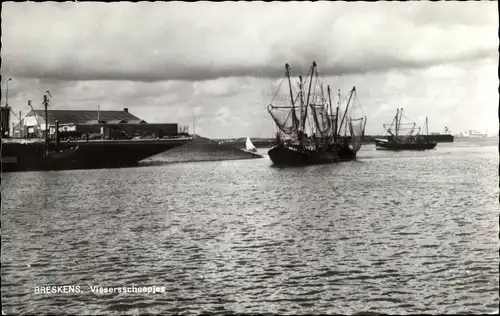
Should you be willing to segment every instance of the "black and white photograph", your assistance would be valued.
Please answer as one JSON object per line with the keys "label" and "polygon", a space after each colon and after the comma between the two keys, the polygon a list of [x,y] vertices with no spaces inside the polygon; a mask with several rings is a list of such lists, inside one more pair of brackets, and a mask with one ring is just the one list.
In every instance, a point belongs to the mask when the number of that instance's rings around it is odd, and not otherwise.
{"label": "black and white photograph", "polygon": [[77,1],[57,2],[5,1],[1,10],[1,315],[226,315],[230,314],[293,315],[346,315],[499,314],[500,225],[499,154],[499,13],[497,1],[362,1],[103,2]]}

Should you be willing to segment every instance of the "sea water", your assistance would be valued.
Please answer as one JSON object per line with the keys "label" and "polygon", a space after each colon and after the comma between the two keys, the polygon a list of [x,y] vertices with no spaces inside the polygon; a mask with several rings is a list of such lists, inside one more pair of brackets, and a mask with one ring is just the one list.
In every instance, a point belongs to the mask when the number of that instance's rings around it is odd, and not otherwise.
{"label": "sea water", "polygon": [[434,150],[418,152],[396,152],[378,151],[373,144],[365,144],[358,154],[358,161],[326,165],[289,168],[272,168],[269,158],[245,160],[172,164],[123,169],[9,173],[2,175],[2,309],[7,314],[30,313],[109,314],[230,312],[300,314],[372,312],[402,314],[439,313],[492,313],[499,309],[498,140],[488,141],[441,143]]}

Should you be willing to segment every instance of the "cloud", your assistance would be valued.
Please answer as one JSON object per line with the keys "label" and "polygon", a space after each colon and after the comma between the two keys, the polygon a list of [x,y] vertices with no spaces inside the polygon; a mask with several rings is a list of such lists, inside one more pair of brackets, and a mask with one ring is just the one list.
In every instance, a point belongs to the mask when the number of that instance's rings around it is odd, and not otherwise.
{"label": "cloud", "polygon": [[[354,74],[403,68],[419,68],[462,61],[497,58],[497,9],[494,2],[471,3],[451,2],[441,3],[421,2],[399,3],[343,3],[339,2],[295,3],[260,2],[242,3],[177,2],[135,3],[59,3],[7,2],[2,7],[2,73],[11,76],[72,81],[85,80],[118,80],[150,82],[172,80],[198,81],[234,77],[262,77],[277,78],[283,75],[285,62],[291,63],[293,71],[305,73],[313,60],[317,61],[322,75],[343,74]],[[212,93],[222,95],[235,88],[228,87],[219,91],[203,85],[195,89],[212,89]]]}
{"label": "cloud", "polygon": [[209,137],[273,137],[275,126],[266,108],[281,83],[282,98],[287,99],[288,83],[283,81],[285,62],[291,64],[292,84],[296,88],[298,74],[306,75],[312,61],[316,60],[324,83],[331,85],[335,103],[335,93],[339,87],[344,95],[355,85],[363,112],[368,117],[367,134],[382,132],[382,124],[390,122],[397,108],[404,107],[406,116],[422,125],[424,116],[428,116],[430,131],[443,131],[445,125],[457,133],[468,129],[493,130],[499,127],[496,118],[498,106],[498,14],[494,2],[463,2],[351,3],[339,2],[293,3],[217,3],[200,2],[192,4],[176,2],[162,3],[8,3],[2,6],[2,81],[12,75],[13,79],[9,84],[9,103],[16,113],[29,111],[27,101],[32,99],[34,108],[42,109],[41,98],[47,89],[53,94],[51,106],[55,109],[98,109],[120,109],[127,107],[134,114],[149,122],[175,122],[193,128],[193,115],[196,116],[196,133]]}
{"label": "cloud", "polygon": [[227,121],[230,118],[231,112],[229,108],[225,106],[223,106],[219,108],[215,114],[215,124],[216,122],[218,126],[225,126],[229,125]]}
{"label": "cloud", "polygon": [[251,78],[222,78],[218,79],[215,79],[203,81],[196,81],[193,83],[194,95],[206,95],[218,97],[225,97],[237,94],[246,89],[250,88]]}
{"label": "cloud", "polygon": [[[245,79],[247,88],[219,96],[212,91],[225,91],[228,86],[238,87],[242,78],[225,78],[208,81],[133,82],[123,81],[90,81],[68,82],[39,79],[12,80],[9,86],[9,104],[14,107],[15,113],[28,111],[27,100],[32,100],[35,108],[42,109],[41,99],[45,90],[50,90],[53,96],[51,107],[55,109],[97,109],[97,104],[103,109],[119,110],[127,106],[130,112],[149,122],[176,122],[180,125],[193,128],[193,114],[196,118],[196,132],[207,137],[219,138],[230,137],[273,137],[275,126],[266,108],[272,97],[265,93],[271,87],[277,87],[277,79]],[[367,134],[376,134],[383,131],[382,124],[391,122],[397,108],[403,107],[405,116],[423,126],[425,115],[429,118],[430,132],[444,132],[444,125],[457,132],[473,129],[482,130],[496,130],[499,123],[495,114],[498,108],[498,67],[496,63],[463,62],[452,66],[437,65],[426,69],[415,69],[391,70],[384,73],[356,74],[341,76],[325,76],[322,81],[332,86],[332,102],[336,102],[336,89],[340,88],[344,97],[355,85],[362,113],[368,117]],[[210,89],[200,89],[198,94],[193,92],[206,84]]]}

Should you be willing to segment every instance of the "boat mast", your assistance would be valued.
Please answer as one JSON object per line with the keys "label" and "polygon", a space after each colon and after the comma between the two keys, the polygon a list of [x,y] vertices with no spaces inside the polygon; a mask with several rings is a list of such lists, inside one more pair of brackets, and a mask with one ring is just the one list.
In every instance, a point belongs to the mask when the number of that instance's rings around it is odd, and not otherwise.
{"label": "boat mast", "polygon": [[401,121],[403,113],[403,108],[401,108],[399,112],[399,117],[398,121],[397,134],[398,135],[401,123]]}
{"label": "boat mast", "polygon": [[330,127],[333,131],[333,137],[335,137],[335,130],[332,128],[334,127],[332,117],[333,119],[333,111],[331,99],[331,90],[329,85],[327,85],[327,90],[329,101],[329,111],[328,111],[330,114],[329,119]]}
{"label": "boat mast", "polygon": [[[325,112],[327,116],[328,114],[328,105],[325,109],[325,101],[326,101],[324,97],[325,96],[324,91],[324,85],[322,82],[320,86],[321,92],[321,98],[322,108]],[[322,141],[326,141],[324,134],[324,131],[321,130],[318,125],[318,129],[321,135],[322,139]],[[322,117],[322,128],[324,128],[324,120]],[[318,73],[317,76],[319,77]]]}
{"label": "boat mast", "polygon": [[305,109],[304,122],[304,126],[305,128],[305,123],[307,116],[307,112],[309,105],[310,95],[312,84],[314,74],[314,70],[316,66],[316,62],[313,62],[312,66],[311,67],[311,74],[310,79],[308,92],[306,104]]}
{"label": "boat mast", "polygon": [[426,122],[425,120],[426,130],[426,135],[430,134],[428,132],[428,118],[426,115]]}
{"label": "boat mast", "polygon": [[[348,101],[340,126],[342,126],[347,115],[350,102],[355,91],[355,87],[353,87],[350,93],[350,95]],[[347,125],[347,119],[346,121],[346,127]],[[347,131],[344,132],[347,133]]]}
{"label": "boat mast", "polygon": [[286,75],[288,80],[289,86],[289,90],[291,99],[292,107],[292,130],[293,128],[296,132],[297,130],[297,129],[295,125],[296,122],[295,105],[293,94],[292,86],[290,76],[289,69],[289,65],[287,62],[285,66],[286,70]]}
{"label": "boat mast", "polygon": [[399,109],[397,109],[397,112],[395,118],[395,135],[397,138],[398,134],[398,123],[399,113]]}
{"label": "boat mast", "polygon": [[340,103],[341,94],[340,93],[340,89],[338,89],[337,94],[337,105],[335,119],[335,140],[337,140],[338,135],[340,131],[340,130],[338,127],[338,119]]}
{"label": "boat mast", "polygon": [[301,132],[304,132],[305,128],[305,121],[304,116],[306,115],[302,112],[303,106],[304,108],[303,89],[303,80],[301,74],[299,77],[300,103],[300,128]]}
{"label": "boat mast", "polygon": [[[317,97],[315,94],[316,100],[313,100],[310,105],[311,107],[312,114],[314,123],[314,133],[323,140],[323,132],[320,127],[319,121],[318,120],[318,116],[316,108],[319,106],[316,102],[317,101]],[[324,110],[323,87],[321,83],[320,87],[321,97],[321,102],[322,102],[321,106]],[[317,68],[316,68],[315,72],[314,72],[316,76],[316,83],[319,83],[319,76]]]}
{"label": "boat mast", "polygon": [[348,124],[348,119],[346,119],[345,122],[344,132],[344,136],[347,136]]}

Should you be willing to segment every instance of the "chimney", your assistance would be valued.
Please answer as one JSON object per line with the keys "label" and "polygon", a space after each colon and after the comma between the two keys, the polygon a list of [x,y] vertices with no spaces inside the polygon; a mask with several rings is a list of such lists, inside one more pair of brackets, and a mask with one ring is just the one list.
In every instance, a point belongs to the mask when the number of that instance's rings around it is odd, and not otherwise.
{"label": "chimney", "polygon": [[123,108],[123,111],[128,113],[128,108]]}

